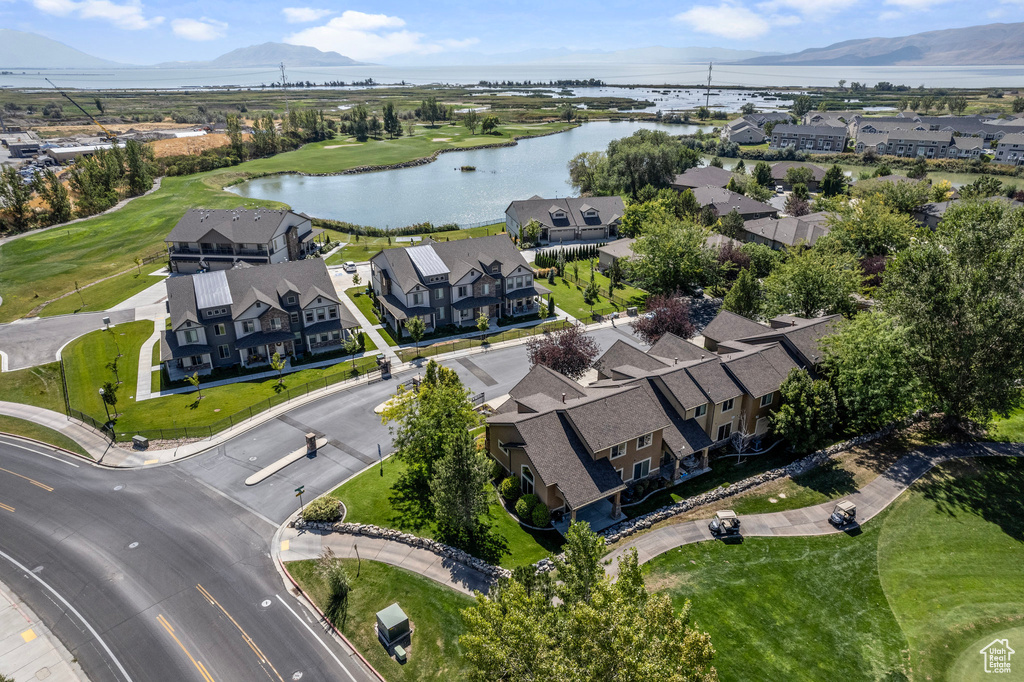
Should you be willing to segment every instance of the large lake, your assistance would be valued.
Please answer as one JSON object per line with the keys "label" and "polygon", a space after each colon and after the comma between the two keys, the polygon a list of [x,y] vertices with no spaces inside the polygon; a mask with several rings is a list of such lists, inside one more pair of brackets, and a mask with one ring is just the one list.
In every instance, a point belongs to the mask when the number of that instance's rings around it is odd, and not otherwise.
{"label": "large lake", "polygon": [[[611,140],[628,136],[641,128],[665,130],[671,134],[690,134],[700,129],[696,126],[666,125],[643,122],[600,122],[587,123],[564,133],[522,140],[515,146],[441,154],[434,163],[415,167],[354,175],[322,176],[281,175],[258,179],[228,188],[241,196],[285,202],[295,210],[315,216],[382,228],[404,226],[427,221],[437,224],[456,223],[466,225],[504,221],[504,212],[511,201],[538,195],[548,198],[564,197],[573,194],[568,179],[567,162],[577,154],[586,151],[603,151]],[[463,172],[458,169],[464,165],[476,166],[475,172]]]}

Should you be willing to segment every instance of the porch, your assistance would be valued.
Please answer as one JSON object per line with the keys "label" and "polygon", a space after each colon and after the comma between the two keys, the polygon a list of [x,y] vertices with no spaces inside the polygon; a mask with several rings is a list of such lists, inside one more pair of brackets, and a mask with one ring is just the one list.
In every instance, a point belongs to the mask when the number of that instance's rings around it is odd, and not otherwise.
{"label": "porch", "polygon": [[[618,510],[612,500],[618,500],[620,493],[616,493],[613,497],[600,500],[585,506],[578,510],[566,512],[559,521],[552,524],[562,535],[566,533],[575,515],[575,521],[586,521],[594,532],[599,532],[619,522],[624,518],[619,508]],[[614,511],[618,511],[617,515],[613,517]]]}

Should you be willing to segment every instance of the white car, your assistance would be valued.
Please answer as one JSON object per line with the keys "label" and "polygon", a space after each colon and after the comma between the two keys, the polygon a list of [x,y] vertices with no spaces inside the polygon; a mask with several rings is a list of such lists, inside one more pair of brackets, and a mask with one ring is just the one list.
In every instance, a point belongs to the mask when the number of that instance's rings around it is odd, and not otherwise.
{"label": "white car", "polygon": [[343,264],[343,268],[345,272],[353,273],[356,272],[356,265],[353,261],[348,261]]}

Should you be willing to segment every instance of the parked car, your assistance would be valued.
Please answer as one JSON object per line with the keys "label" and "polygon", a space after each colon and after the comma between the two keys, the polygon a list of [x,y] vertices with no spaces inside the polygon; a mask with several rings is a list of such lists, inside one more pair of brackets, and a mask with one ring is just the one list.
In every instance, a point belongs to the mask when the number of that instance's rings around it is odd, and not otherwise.
{"label": "parked car", "polygon": [[343,264],[343,268],[345,272],[353,273],[356,272],[356,265],[353,261],[348,261]]}
{"label": "parked car", "polygon": [[739,535],[740,521],[734,511],[730,510],[722,510],[717,512],[715,518],[712,519],[708,527],[714,537]]}
{"label": "parked car", "polygon": [[848,500],[842,500],[836,504],[834,509],[828,520],[833,524],[840,528],[854,522],[856,514],[856,508],[854,504]]}

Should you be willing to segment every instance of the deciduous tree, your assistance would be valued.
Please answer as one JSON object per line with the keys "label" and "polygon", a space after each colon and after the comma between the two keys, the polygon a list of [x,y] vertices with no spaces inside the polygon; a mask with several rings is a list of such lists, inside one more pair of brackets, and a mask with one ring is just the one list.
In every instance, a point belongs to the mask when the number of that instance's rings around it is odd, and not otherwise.
{"label": "deciduous tree", "polygon": [[882,197],[874,196],[849,205],[840,211],[831,215],[827,221],[830,231],[828,241],[834,240],[844,249],[862,258],[874,256],[886,256],[899,252],[908,246],[914,236],[919,230],[917,223],[909,216],[891,209]]}
{"label": "deciduous tree", "polygon": [[490,500],[488,485],[490,464],[488,458],[477,449],[473,437],[467,429],[454,435],[449,449],[434,466],[434,475],[429,484],[431,501],[437,525],[439,540],[461,548],[471,548],[477,540],[482,529],[481,518],[487,516]]}
{"label": "deciduous tree", "polygon": [[687,219],[680,220],[669,214],[665,213],[652,217],[644,232],[633,244],[633,251],[636,257],[627,263],[626,270],[630,280],[652,293],[691,292],[708,280],[708,275],[717,265],[715,254],[705,243],[710,230]]}
{"label": "deciduous tree", "polygon": [[527,343],[528,356],[532,367],[539,363],[574,380],[580,379],[592,365],[600,350],[598,343],[577,324],[557,332],[531,337]]}
{"label": "deciduous tree", "polygon": [[750,319],[757,319],[762,306],[761,285],[754,276],[750,269],[741,269],[735,282],[725,297],[721,306],[725,309]]}
{"label": "deciduous tree", "polygon": [[837,196],[846,193],[848,185],[848,180],[843,171],[841,166],[837,164],[833,164],[826,172],[820,185],[821,194],[827,198]]}
{"label": "deciduous tree", "polygon": [[646,343],[650,345],[656,343],[665,333],[671,333],[681,338],[688,339],[694,335],[695,329],[690,318],[690,308],[686,299],[676,295],[653,295],[648,298],[645,315],[638,318],[631,323],[633,330]]}
{"label": "deciduous tree", "polygon": [[799,452],[811,451],[825,444],[832,432],[837,420],[837,404],[834,391],[826,380],[813,380],[805,369],[792,368],[780,388],[782,404],[778,410],[771,413],[770,418],[773,432],[788,442],[792,450]]}
{"label": "deciduous tree", "polygon": [[772,317],[782,314],[797,314],[809,318],[824,314],[851,313],[854,307],[852,296],[859,288],[861,275],[857,260],[852,254],[836,248],[820,248],[820,239],[819,246],[812,249],[790,249],[786,259],[764,280],[765,316]]}

